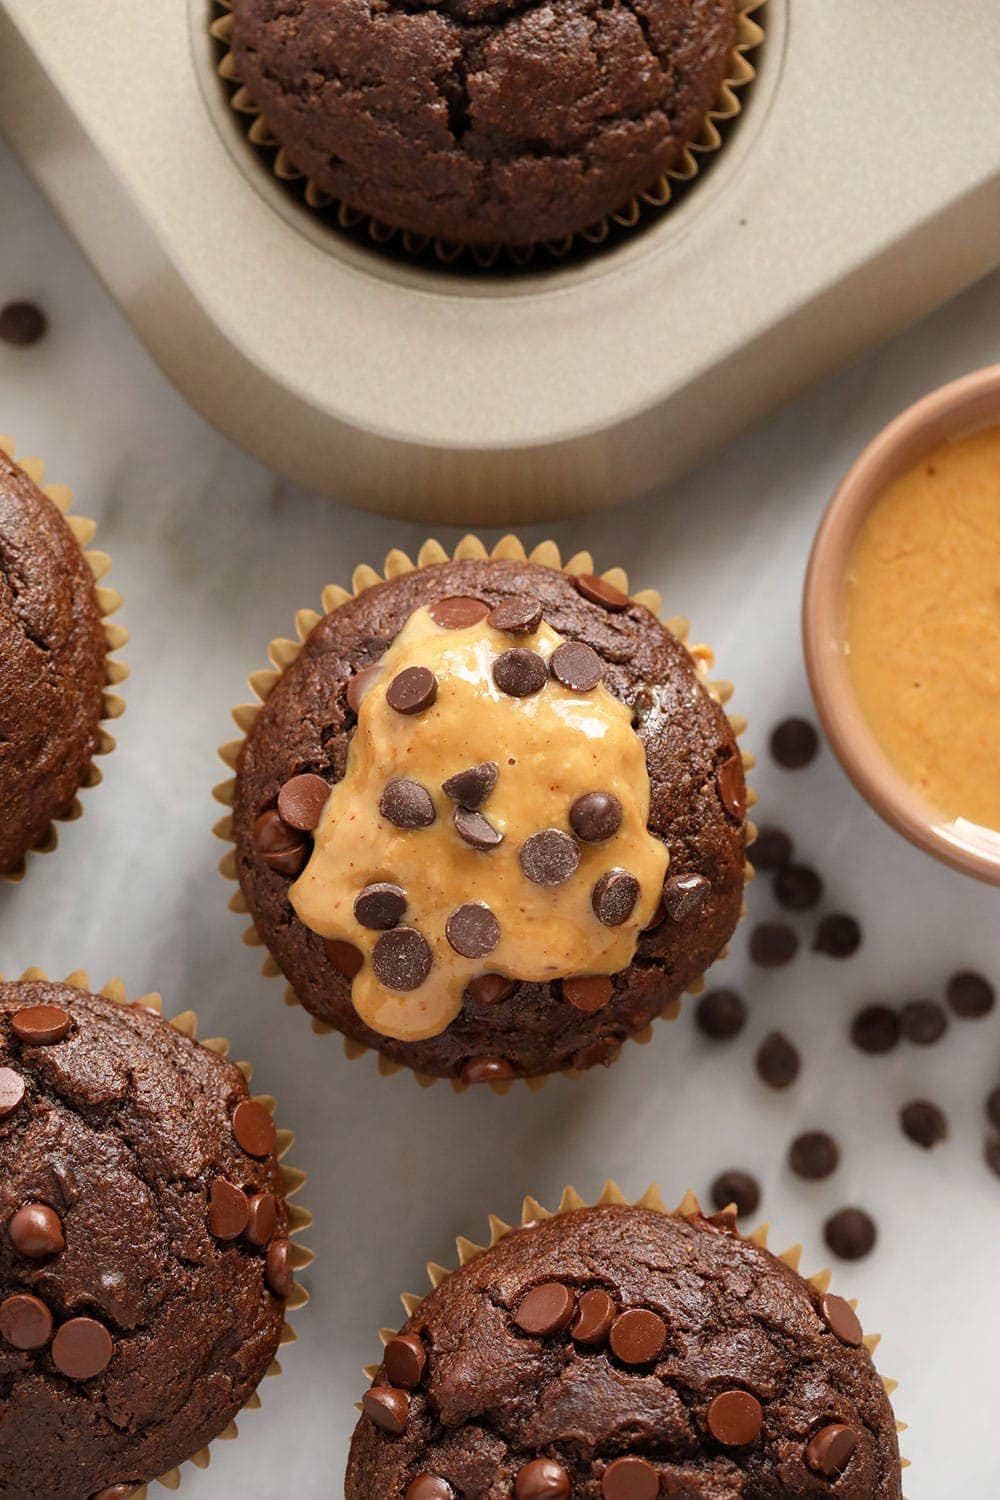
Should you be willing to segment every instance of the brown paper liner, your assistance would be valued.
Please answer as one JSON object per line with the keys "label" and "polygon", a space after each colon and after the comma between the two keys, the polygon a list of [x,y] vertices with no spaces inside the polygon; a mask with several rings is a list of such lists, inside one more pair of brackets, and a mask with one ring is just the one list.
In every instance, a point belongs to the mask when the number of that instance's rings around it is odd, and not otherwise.
{"label": "brown paper liner", "polygon": [[[306,1183],[306,1174],[297,1168],[281,1165],[281,1170],[289,1216],[288,1237],[292,1239],[313,1224],[313,1216],[308,1210],[290,1201]],[[170,1490],[178,1490],[182,1480],[182,1467],[178,1465],[152,1481],[141,1484],[135,1492],[136,1500],[146,1500],[149,1483],[156,1482]],[[169,1019],[169,1025],[193,1041],[198,1041],[196,1011],[187,1010]],[[111,979],[96,993],[118,1004],[129,1004],[122,980]],[[285,1304],[285,1313],[297,1311],[309,1301],[309,1293],[297,1280],[293,1280],[292,1290]],[[292,1244],[292,1268],[297,1272],[309,1266],[314,1259],[313,1253],[301,1245]],[[199,1045],[227,1059],[231,1044],[224,1036],[200,1039]],[[287,1130],[277,1129],[277,1158],[281,1163],[294,1144],[294,1134]],[[76,969],[61,982],[82,991],[92,992],[87,972]],[[210,1442],[184,1460],[201,1469],[207,1469],[211,1461]],[[48,982],[49,976],[39,967],[29,967],[13,982]],[[162,996],[156,992],[141,996],[136,1002],[162,1013]],[[233,1441],[238,1435],[237,1422],[234,1418],[211,1442]],[[279,1348],[296,1342],[298,1336],[285,1317],[280,1337]],[[250,1095],[253,1100],[261,1104],[273,1115],[277,1102],[271,1095]],[[249,1062],[240,1061],[234,1064],[249,1084],[254,1070]],[[276,1357],[264,1373],[263,1379],[279,1376],[283,1370]],[[258,1410],[262,1403],[256,1390],[244,1405],[243,1411]]]}
{"label": "brown paper liner", "polygon": [[[425,541],[415,562],[401,549],[392,549],[385,558],[384,577],[366,563],[354,568],[351,591],[332,583],[321,592],[324,615],[376,585],[426,566],[454,561],[487,559],[527,561],[571,574],[595,574],[594,560],[588,551],[575,552],[564,564],[557,543],[543,540],[528,552],[517,537],[508,533],[489,550],[479,538],[469,533],[459,542],[451,556],[435,539]],[[271,641],[268,653],[273,666],[250,674],[249,684],[258,701],[237,706],[231,714],[242,735],[218,748],[221,760],[235,772],[246,735],[259,717],[263,704],[287,668],[296,660],[311,632],[324,616],[316,611],[303,608],[295,617],[298,639],[280,638]],[[715,659],[711,648],[703,644],[687,645],[691,624],[684,616],[662,618],[662,623],[685,646],[708,693],[721,707],[732,697],[733,683],[708,678]],[[216,836],[232,846],[220,860],[219,871],[226,880],[238,883],[232,813],[227,813],[212,828]],[[409,1071],[423,1088],[445,1080],[413,1071],[377,1052],[377,1068],[383,1076]],[[543,1086],[553,1074],[496,1081],[488,1085],[494,1092],[504,1094],[518,1081],[534,1092]],[[655,589],[643,589],[630,594],[631,599],[661,618],[661,597]],[[230,809],[235,799],[236,779],[234,774],[213,788],[215,800]],[[599,575],[619,590],[630,593],[626,571],[616,566]],[[344,1054],[352,1061],[373,1050],[343,1035]],[[229,910],[247,916],[250,910],[240,888],[230,897]],[[244,945],[263,947],[265,942],[252,922],[243,932]],[[679,998],[667,1003],[657,1020],[674,1021],[680,1013]],[[742,715],[726,714],[735,737],[744,734],[748,722]],[[652,1023],[625,1039],[644,1045],[653,1039]],[[265,977],[280,977],[282,971],[269,953],[261,968]],[[339,1031],[332,1024],[311,1016],[312,1030],[319,1035]],[[688,985],[685,994],[698,995],[706,988],[704,974]],[[302,1004],[289,983],[283,997],[289,1007]],[[745,819],[746,846],[753,844],[757,831],[752,821]],[[750,770],[756,761],[746,749],[740,751],[744,770]],[[562,1077],[581,1078],[586,1070],[561,1069]],[[744,879],[746,885],[755,877],[753,866],[745,860]],[[460,1093],[473,1086],[451,1078],[452,1090]],[[747,809],[756,804],[756,794],[747,786]],[[728,943],[715,958],[728,956]],[[747,913],[744,902],[739,919]]]}
{"label": "brown paper liner", "polygon": [[248,139],[262,153],[269,153],[272,173],[284,184],[302,184],[301,199],[311,210],[329,215],[328,221],[341,230],[360,232],[378,247],[397,246],[410,256],[448,267],[468,258],[478,270],[491,270],[502,260],[519,269],[527,269],[540,258],[561,262],[574,250],[598,249],[605,245],[615,230],[628,232],[641,226],[670,205],[676,186],[688,187],[701,171],[701,160],[721,150],[732,122],[742,111],[741,92],[756,78],[756,71],[747,54],[764,43],[765,29],[753,17],[766,0],[737,0],[737,39],[716,104],[706,115],[699,136],[686,147],[677,165],[661,175],[651,187],[593,225],[556,241],[543,241],[525,246],[468,244],[433,238],[394,228],[331,197],[296,167],[291,157],[272,134],[263,115],[239,79],[229,47],[233,25],[232,0],[212,0],[220,13],[210,26],[210,33],[224,48],[217,72],[230,88],[230,104],[236,112],[248,118]]}
{"label": "brown paper liner", "polygon": [[[459,1234],[455,1240],[457,1264],[450,1268],[432,1261],[427,1263],[426,1271],[432,1289],[436,1290],[450,1275],[496,1245],[514,1229],[588,1207],[627,1206],[630,1202],[616,1183],[609,1178],[595,1202],[589,1204],[571,1185],[564,1188],[558,1207],[553,1213],[530,1195],[523,1198],[520,1223],[513,1226],[494,1214],[488,1216],[490,1235],[487,1243],[481,1245]],[[633,1206],[675,1217],[703,1214],[702,1206],[693,1191],[688,1190],[674,1209],[667,1208],[659,1187],[653,1182]],[[822,1294],[826,1293],[832,1281],[832,1272],[827,1268],[807,1277],[799,1271],[803,1247],[797,1243],[775,1256]],[[739,1237],[767,1251],[771,1225],[765,1222],[750,1233]],[[400,1299],[408,1320],[417,1311],[427,1294],[402,1293]],[[872,1359],[882,1339],[882,1334],[864,1334],[863,1345]],[[898,1387],[899,1381],[879,1376],[889,1399]],[[396,1335],[398,1330],[383,1328],[378,1333],[383,1347]],[[380,1363],[364,1366],[364,1377],[370,1381],[377,1375]],[[904,1433],[908,1425],[896,1419],[896,1433]],[[731,1203],[722,1212],[736,1216],[736,1205]],[[910,1467],[909,1459],[900,1458],[900,1469]],[[857,1299],[847,1299],[852,1309],[857,1310]]]}
{"label": "brown paper liner", "polygon": [[[123,662],[114,660],[112,654],[128,643],[129,635],[125,628],[109,621],[122,605],[122,597],[116,590],[101,586],[100,581],[111,568],[111,558],[101,551],[87,550],[97,528],[94,521],[69,513],[73,497],[70,489],[63,485],[43,485],[45,467],[42,460],[35,458],[16,459],[13,439],[0,434],[0,449],[19,466],[28,477],[59,510],[80,547],[95,581],[95,592],[108,653],[105,659],[105,680],[108,687],[120,685],[129,676],[129,669]],[[115,738],[102,726],[105,722],[120,717],[125,709],[125,702],[117,693],[105,690],[103,694],[102,717],[95,756],[109,755],[116,747]],[[58,842],[57,824],[75,821],[83,815],[83,805],[77,795],[66,813],[53,820],[44,836],[27,854],[45,854],[54,851]],[[103,779],[100,769],[92,761],[85,770],[79,790],[97,786]],[[19,883],[26,875],[27,855],[15,870],[0,874],[0,882]]]}

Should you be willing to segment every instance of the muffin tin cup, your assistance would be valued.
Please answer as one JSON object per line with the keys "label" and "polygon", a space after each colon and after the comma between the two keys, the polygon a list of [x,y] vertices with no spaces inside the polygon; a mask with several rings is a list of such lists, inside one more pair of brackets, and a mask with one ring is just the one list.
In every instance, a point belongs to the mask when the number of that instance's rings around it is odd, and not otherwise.
{"label": "muffin tin cup", "polygon": [[[280,1168],[289,1215],[288,1238],[293,1240],[313,1223],[313,1216],[307,1209],[291,1202],[307,1182],[306,1174],[299,1169],[282,1164]],[[278,1347],[284,1347],[297,1341],[298,1336],[287,1320],[287,1314],[303,1307],[310,1300],[307,1290],[295,1279],[285,1306],[285,1315]],[[199,1469],[206,1469],[211,1461],[211,1445],[216,1442],[234,1440],[239,1436],[235,1417],[211,1441],[185,1459]],[[135,1500],[146,1500],[149,1485],[155,1482],[170,1490],[177,1490],[182,1482],[182,1466],[178,1465],[152,1480],[140,1483],[134,1492]],[[169,1025],[193,1042],[197,1041],[198,1019],[195,1011],[187,1010],[169,1019]],[[125,1005],[129,1003],[123,982],[112,978],[97,992],[117,1004]],[[292,1269],[297,1273],[310,1265],[314,1259],[313,1253],[301,1245],[292,1243]],[[230,1043],[224,1036],[200,1039],[200,1045],[224,1058],[228,1058]],[[289,1130],[277,1129],[277,1158],[282,1163],[294,1144],[294,1135]],[[78,969],[65,977],[64,983],[82,991],[91,991],[87,972]],[[18,976],[17,982],[49,982],[49,975],[39,967],[30,967]],[[135,1003],[162,1013],[162,998],[157,992],[141,996]],[[254,1101],[261,1104],[273,1115],[277,1101],[270,1095],[250,1095]],[[262,1403],[256,1390],[246,1402],[240,1413],[259,1409]],[[283,1370],[276,1357],[264,1373],[263,1380],[279,1376]],[[248,1061],[233,1064],[250,1084],[253,1069]]]}
{"label": "muffin tin cup", "polygon": [[[121,608],[122,597],[116,590],[102,586],[101,582],[113,563],[105,552],[88,549],[98,527],[92,520],[71,513],[73,494],[67,486],[58,484],[43,485],[45,463],[36,457],[16,458],[14,440],[0,434],[0,449],[19,466],[28,477],[59,510],[80,547],[95,581],[95,592],[107,649],[105,660],[105,689],[102,696],[102,711],[95,757],[108,755],[116,748],[116,741],[104,726],[109,721],[120,717],[125,711],[125,702],[113,689],[125,681],[129,675],[129,668],[122,662],[114,659],[114,654],[128,643],[129,632],[110,618]],[[25,878],[28,855],[52,853],[58,844],[58,824],[76,821],[83,815],[84,808],[77,794],[66,812],[52,821],[43,837],[28,853],[15,870],[0,874],[0,883],[18,883]],[[91,760],[85,771],[78,791],[97,786],[103,779],[101,771]]]}
{"label": "muffin tin cup", "polygon": [[689,185],[700,173],[702,161],[722,149],[728,128],[742,111],[740,92],[753,82],[757,72],[747,54],[761,46],[766,32],[754,15],[766,0],[737,0],[737,38],[718,98],[706,116],[698,138],[686,146],[677,165],[664,173],[648,189],[587,228],[554,241],[543,241],[523,246],[470,244],[424,236],[388,225],[329,196],[301,171],[270,131],[266,119],[239,78],[229,46],[233,27],[232,0],[213,0],[219,13],[210,26],[211,36],[226,48],[217,67],[220,77],[231,87],[230,104],[247,122],[247,138],[262,156],[270,157],[270,170],[284,184],[301,184],[301,198],[309,209],[331,216],[339,230],[363,234],[378,248],[396,247],[412,258],[431,259],[446,269],[468,259],[478,270],[491,270],[503,262],[522,270],[564,260],[575,250],[597,250],[606,244],[613,231],[633,231],[669,207],[677,187]]}
{"label": "muffin tin cup", "polygon": [[[219,747],[219,758],[235,773],[246,736],[256,722],[265,701],[286,670],[297,658],[310,634],[324,616],[370,588],[423,567],[455,561],[492,559],[526,561],[574,575],[596,572],[590,552],[577,552],[563,563],[558,545],[552,540],[543,541],[528,551],[515,535],[506,535],[490,549],[477,536],[467,534],[450,554],[434,539],[422,544],[415,563],[402,549],[391,550],[384,562],[384,576],[365,563],[354,569],[351,591],[333,583],[322,590],[323,614],[310,609],[299,610],[295,622],[298,639],[278,638],[269,643],[270,667],[251,673],[248,683],[258,701],[235,706],[231,715],[242,734]],[[599,576],[631,597],[632,601],[649,609],[685,647],[709,696],[722,707],[732,697],[733,683],[708,678],[715,659],[710,646],[688,643],[691,623],[684,616],[661,618],[661,597],[655,589],[643,589],[630,594],[628,576],[622,568],[614,567]],[[219,871],[225,880],[239,885],[232,812],[227,812],[212,828],[216,836],[231,846],[220,860]],[[447,1080],[458,1094],[474,1086],[455,1078],[449,1080],[416,1072],[376,1051],[378,1072],[384,1076],[410,1071],[422,1088]],[[580,1079],[586,1070],[560,1069],[548,1074],[489,1082],[492,1092],[506,1094],[517,1081],[536,1092],[554,1075]],[[355,1061],[373,1050],[342,1034],[335,1025],[311,1016],[312,1029],[316,1034],[340,1033],[346,1057]],[[230,810],[237,790],[235,774],[213,788],[215,800]],[[248,917],[250,909],[240,888],[229,898],[229,911]],[[251,921],[241,937],[247,947],[264,947],[264,940]],[[681,1011],[680,999],[669,1001],[657,1019],[673,1022]],[[265,977],[279,978],[283,973],[270,952],[261,965]],[[726,714],[736,738],[745,732],[748,722],[742,715]],[[644,1045],[653,1039],[652,1022],[626,1039]],[[698,995],[706,988],[704,974],[687,986],[685,994]],[[284,1000],[289,1007],[302,1005],[291,984],[286,985]],[[745,820],[747,848],[757,836],[753,822]],[[755,764],[751,752],[740,750],[745,772]],[[744,861],[744,882],[748,885],[755,875],[751,863]],[[747,810],[756,803],[756,794],[747,787]],[[715,959],[725,958],[730,950],[727,943]],[[740,910],[741,921],[746,912],[745,902]]]}

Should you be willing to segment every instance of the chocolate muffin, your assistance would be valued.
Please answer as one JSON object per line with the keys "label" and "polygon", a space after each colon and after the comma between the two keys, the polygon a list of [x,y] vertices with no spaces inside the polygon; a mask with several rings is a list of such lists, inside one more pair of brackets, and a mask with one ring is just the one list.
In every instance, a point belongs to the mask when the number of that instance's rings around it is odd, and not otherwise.
{"label": "chocolate muffin", "polygon": [[743,894],[746,789],[733,729],[684,645],[646,608],[604,580],[514,558],[482,558],[425,565],[368,588],[315,623],[299,653],[280,647],[286,663],[260,711],[236,712],[249,733],[239,752],[235,784],[221,791],[234,810],[220,830],[236,842],[234,872],[256,927],[301,1002],[320,1022],[422,1074],[491,1082],[610,1062],[624,1041],[667,1012],[723,949],[740,915]]}
{"label": "chocolate muffin", "polygon": [[900,1461],[893,1413],[850,1304],[822,1292],[769,1252],[736,1232],[733,1216],[670,1215],[657,1208],[609,1204],[569,1211],[508,1233],[442,1281],[388,1341],[353,1437],[346,1482],[346,1500],[599,1500],[798,1500],[898,1500],[900,1496]]}
{"label": "chocolate muffin", "polygon": [[79,1500],[124,1494],[189,1458],[228,1426],[270,1366],[282,1337],[285,1302],[291,1290],[289,1219],[271,1115],[249,1096],[241,1070],[166,1023],[145,1001],[130,1006],[59,983],[0,983],[0,1391],[0,1493],[22,1500]]}
{"label": "chocolate muffin", "polygon": [[52,821],[70,814],[79,787],[97,778],[90,761],[100,745],[108,648],[94,576],[72,530],[56,505],[0,447],[0,876],[19,874],[27,851],[45,845],[50,838]]}
{"label": "chocolate muffin", "polygon": [[736,43],[736,0],[548,0],[538,5],[509,0],[444,0],[434,5],[391,0],[233,0],[231,69],[296,167],[318,188],[349,207],[395,228],[459,243],[521,245],[561,239],[591,226],[650,188],[679,162],[719,99]]}

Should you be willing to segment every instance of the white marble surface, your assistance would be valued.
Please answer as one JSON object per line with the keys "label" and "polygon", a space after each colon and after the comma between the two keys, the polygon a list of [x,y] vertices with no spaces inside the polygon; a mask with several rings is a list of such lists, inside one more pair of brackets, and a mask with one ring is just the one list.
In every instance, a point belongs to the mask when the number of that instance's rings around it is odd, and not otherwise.
{"label": "white marble surface", "polygon": [[[950,971],[969,964],[1000,978],[997,893],[937,866],[886,829],[854,793],[827,751],[808,771],[783,774],[763,756],[755,777],[763,817],[785,823],[827,878],[827,906],[857,912],[866,929],[862,954],[842,965],[806,953],[773,977],[748,968],[744,929],[713,978],[741,987],[752,1004],[752,1023],[735,1045],[710,1049],[686,1019],[582,1082],[556,1081],[536,1096],[421,1091],[405,1076],[382,1081],[369,1061],[347,1064],[336,1038],[316,1038],[244,946],[217,872],[210,786],[224,774],[213,753],[271,636],[288,633],[295,610],[393,544],[416,547],[423,532],[349,511],[285,485],[210,431],[169,387],[10,156],[0,147],[0,298],[37,297],[52,317],[46,342],[27,352],[0,346],[0,428],[47,461],[50,479],[71,483],[82,512],[97,517],[133,638],[120,746],[80,820],[20,887],[0,887],[0,969],[11,975],[34,963],[57,975],[84,965],[96,981],[119,974],[133,993],[159,987],[173,1010],[197,1007],[206,1034],[227,1032],[300,1138],[293,1156],[311,1175],[306,1198],[316,1214],[311,1306],[296,1317],[301,1336],[236,1443],[216,1446],[210,1471],[184,1470],[186,1496],[338,1495],[363,1365],[375,1355],[377,1326],[397,1321],[396,1289],[421,1287],[425,1259],[448,1260],[454,1233],[481,1234],[489,1210],[513,1216],[525,1190],[551,1203],[567,1180],[591,1196],[609,1174],[635,1195],[654,1177],[669,1195],[705,1187],[718,1168],[742,1164],[763,1178],[765,1212],[782,1243],[802,1239],[809,1270],[826,1262],[819,1224],[834,1208],[855,1201],[875,1210],[882,1242],[868,1262],[837,1269],[835,1289],[860,1296],[865,1326],[886,1330],[879,1363],[899,1378],[910,1500],[988,1500],[999,1492],[993,1443],[1000,1341],[995,1295],[1000,1185],[983,1167],[983,1096],[1000,1078],[1000,1018],[954,1025],[942,1046],[870,1061],[848,1048],[845,1022],[863,1000],[939,994]],[[933,385],[1000,357],[1000,274],[796,402],[668,492],[625,509],[554,529],[558,539],[661,589],[670,612],[686,612],[738,689],[733,706],[753,716],[749,744],[760,748],[776,718],[809,709],[798,640],[798,593],[810,537],[836,480],[865,441],[898,410]],[[810,1126],[830,1128],[845,1145],[842,1168],[824,1185],[799,1184],[782,1163],[791,1136]],[[800,1042],[807,1060],[800,1083],[783,1095],[764,1090],[750,1065],[756,1042],[776,1025]],[[938,1100],[952,1119],[951,1141],[926,1156],[901,1137],[894,1119],[900,1103],[921,1096]],[[750,893],[754,916],[772,910],[764,881]]]}

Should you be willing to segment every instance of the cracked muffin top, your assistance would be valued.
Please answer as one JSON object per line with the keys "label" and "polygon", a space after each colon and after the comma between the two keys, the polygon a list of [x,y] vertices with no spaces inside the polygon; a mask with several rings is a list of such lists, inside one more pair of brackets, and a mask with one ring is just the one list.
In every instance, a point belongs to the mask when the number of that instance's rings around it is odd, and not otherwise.
{"label": "cracked muffin top", "polygon": [[737,1231],[732,1217],[679,1216],[640,1206],[610,1205],[573,1211],[513,1231],[442,1281],[388,1342],[352,1442],[346,1485],[349,1500],[706,1500],[900,1500],[900,1463],[894,1415],[850,1304],[823,1291]]}
{"label": "cracked muffin top", "polygon": [[0,983],[0,1494],[21,1500],[84,1500],[123,1495],[188,1458],[224,1429],[252,1394],[276,1353],[291,1279],[287,1215],[271,1117],[263,1105],[249,1098],[243,1074],[224,1058],[188,1039],[140,1002],[129,1007],[60,983]]}
{"label": "cracked muffin top", "polygon": [[19,871],[25,854],[45,840],[52,820],[69,812],[98,745],[107,652],[94,579],[80,547],[62,514],[25,472],[0,449],[0,875]]}
{"label": "cracked muffin top", "polygon": [[394,228],[461,243],[522,245],[563,239],[596,223],[654,184],[679,161],[718,99],[736,39],[735,0],[442,0],[234,0],[233,70],[296,166],[332,197]]}

